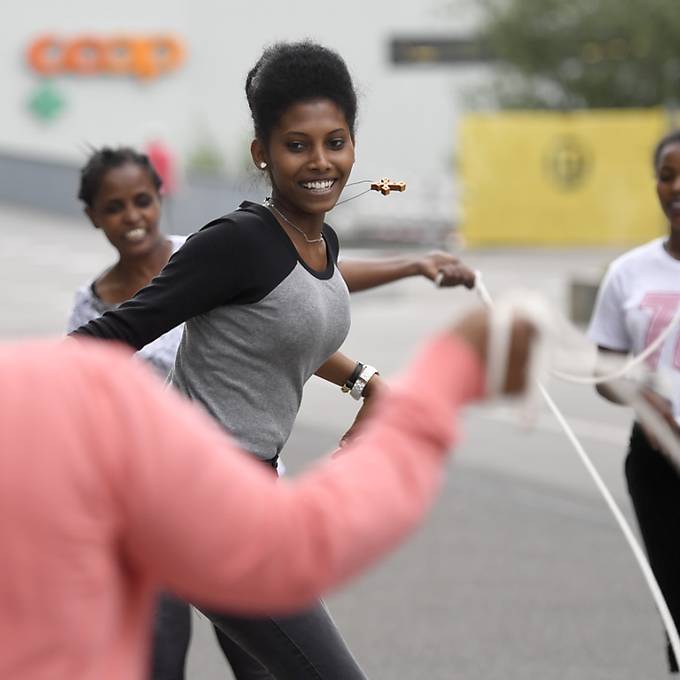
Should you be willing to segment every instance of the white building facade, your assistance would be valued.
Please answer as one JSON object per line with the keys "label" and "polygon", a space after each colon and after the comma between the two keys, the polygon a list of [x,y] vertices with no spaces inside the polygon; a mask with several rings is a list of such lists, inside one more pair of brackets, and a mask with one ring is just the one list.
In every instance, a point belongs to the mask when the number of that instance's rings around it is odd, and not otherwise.
{"label": "white building facade", "polygon": [[[2,25],[1,78],[6,87],[0,118],[0,152],[33,158],[81,163],[90,148],[105,144],[143,145],[160,136],[172,149],[185,172],[207,148],[223,161],[227,175],[248,182],[251,128],[243,87],[246,74],[265,46],[275,41],[311,38],[337,50],[347,61],[360,94],[355,179],[376,179],[386,176],[409,183],[406,194],[385,199],[376,194],[337,208],[340,222],[421,219],[430,215],[455,222],[455,196],[453,190],[456,120],[463,108],[466,90],[486,74],[483,66],[450,67],[445,65],[395,66],[390,60],[390,39],[403,35],[460,35],[470,31],[474,21],[471,10],[457,9],[445,0],[393,0],[389,3],[371,3],[355,0],[334,4],[292,0],[230,0],[224,3],[206,0],[156,0],[97,3],[87,0],[67,0],[61,3],[27,0],[7,10]],[[79,39],[110,40],[124,35],[143,41],[158,35],[176,36],[187,52],[176,70],[146,78],[134,74],[64,73],[42,76],[26,60],[29,47],[46,34],[67,42]],[[45,50],[45,59],[55,55]]]}

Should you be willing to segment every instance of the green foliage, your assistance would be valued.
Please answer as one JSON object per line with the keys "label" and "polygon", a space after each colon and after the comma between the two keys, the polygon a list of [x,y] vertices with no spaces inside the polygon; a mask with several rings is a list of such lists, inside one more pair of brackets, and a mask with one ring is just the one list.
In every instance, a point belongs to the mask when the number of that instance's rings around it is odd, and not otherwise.
{"label": "green foliage", "polygon": [[223,177],[226,173],[226,166],[224,156],[216,145],[206,140],[202,140],[190,153],[187,162],[187,170],[191,174],[208,177]]}
{"label": "green foliage", "polygon": [[483,8],[481,39],[489,51],[499,59],[499,81],[495,92],[497,103],[507,107],[558,108],[605,107],[641,107],[673,104],[680,94],[680,3],[676,0],[479,0]]}

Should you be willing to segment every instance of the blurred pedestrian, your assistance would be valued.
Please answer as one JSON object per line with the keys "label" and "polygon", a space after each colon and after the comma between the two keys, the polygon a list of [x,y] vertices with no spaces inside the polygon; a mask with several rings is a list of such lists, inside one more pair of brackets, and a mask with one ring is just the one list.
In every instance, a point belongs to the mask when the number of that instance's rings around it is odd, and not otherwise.
{"label": "blurred pedestrian", "polygon": [[[0,580],[0,678],[27,680],[140,680],[147,673],[148,627],[154,594],[161,585],[195,601],[243,614],[283,613],[306,606],[320,593],[349,579],[397,544],[420,521],[440,486],[449,448],[456,436],[455,420],[462,405],[481,395],[489,320],[478,310],[432,340],[382,403],[373,421],[339,459],[329,460],[293,482],[278,480],[262,465],[242,453],[211,417],[172,390],[167,390],[149,369],[129,360],[123,350],[91,342],[32,342],[0,346]],[[514,323],[505,392],[523,390],[532,329],[520,319]]]}
{"label": "blurred pedestrian", "polygon": [[[127,147],[112,148],[104,147],[93,152],[82,169],[78,197],[83,203],[85,212],[94,227],[100,230],[119,254],[117,262],[79,288],[67,324],[69,332],[113,309],[132,297],[155,277],[167,263],[169,258],[186,241],[184,236],[165,236],[160,229],[162,180],[147,156]],[[162,377],[167,377],[172,368],[182,331],[181,324],[170,329],[140,350],[140,356],[152,364]]]}

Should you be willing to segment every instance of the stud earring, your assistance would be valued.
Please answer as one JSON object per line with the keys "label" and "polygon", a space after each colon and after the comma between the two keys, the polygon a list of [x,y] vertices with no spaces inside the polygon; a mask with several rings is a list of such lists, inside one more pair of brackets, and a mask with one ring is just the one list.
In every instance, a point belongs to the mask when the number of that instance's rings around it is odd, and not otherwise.
{"label": "stud earring", "polygon": [[259,163],[259,165],[260,169],[264,170],[267,166],[267,163],[263,161]]}

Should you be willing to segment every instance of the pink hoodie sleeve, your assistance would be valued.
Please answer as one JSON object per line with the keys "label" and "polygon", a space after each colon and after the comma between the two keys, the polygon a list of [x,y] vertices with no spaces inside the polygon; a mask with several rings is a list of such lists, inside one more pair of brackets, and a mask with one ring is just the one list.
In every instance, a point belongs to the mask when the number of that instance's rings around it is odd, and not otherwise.
{"label": "pink hoodie sleeve", "polygon": [[122,506],[125,547],[129,559],[154,575],[165,586],[192,601],[253,614],[297,609],[347,579],[396,545],[421,520],[439,488],[447,451],[454,441],[456,416],[461,405],[482,393],[482,369],[477,355],[461,341],[443,334],[427,345],[383,402],[362,437],[345,449],[345,454],[334,460],[326,459],[295,480],[277,480],[264,465],[239,452],[210,419],[170,392],[161,392],[155,383],[135,367],[120,383],[121,393],[103,417],[117,434],[125,462],[118,466],[115,494]]}

